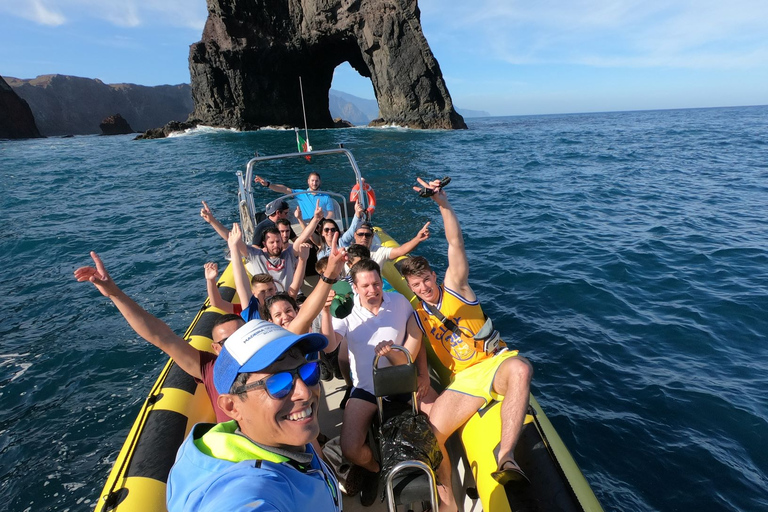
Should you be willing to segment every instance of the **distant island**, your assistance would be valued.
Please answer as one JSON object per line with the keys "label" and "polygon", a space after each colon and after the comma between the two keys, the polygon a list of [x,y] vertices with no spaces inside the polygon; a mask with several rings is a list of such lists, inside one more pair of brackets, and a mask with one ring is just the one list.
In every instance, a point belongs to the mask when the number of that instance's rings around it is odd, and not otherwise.
{"label": "distant island", "polygon": [[[100,123],[109,117],[119,113],[135,131],[142,132],[175,121],[185,121],[194,108],[189,84],[146,86],[131,84],[107,84],[98,79],[53,74],[39,76],[33,79],[4,78],[18,96],[28,103],[41,134],[47,136],[101,134]],[[329,108],[331,117],[344,119],[354,125],[365,125],[380,116],[376,100],[361,98],[332,88],[329,95]],[[489,117],[489,112],[457,109],[463,117]]]}

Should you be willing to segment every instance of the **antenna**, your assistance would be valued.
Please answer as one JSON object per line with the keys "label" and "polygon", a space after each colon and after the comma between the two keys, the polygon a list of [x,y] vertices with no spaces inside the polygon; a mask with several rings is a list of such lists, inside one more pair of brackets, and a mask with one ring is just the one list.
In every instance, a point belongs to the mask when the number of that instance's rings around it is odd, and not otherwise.
{"label": "antenna", "polygon": [[306,116],[304,99],[303,92],[302,78],[299,76],[300,89],[302,105],[302,109],[305,127],[305,136],[307,147],[307,152],[312,150],[309,139],[308,134],[307,121]]}

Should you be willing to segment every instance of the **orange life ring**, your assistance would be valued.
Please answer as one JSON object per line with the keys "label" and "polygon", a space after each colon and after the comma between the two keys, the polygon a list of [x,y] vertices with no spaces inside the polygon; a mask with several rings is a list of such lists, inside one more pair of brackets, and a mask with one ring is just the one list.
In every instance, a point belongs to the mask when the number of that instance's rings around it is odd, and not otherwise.
{"label": "orange life ring", "polygon": [[[367,197],[368,206],[366,210],[370,216],[374,213],[376,205],[376,198],[375,193],[371,186],[367,182],[363,181],[364,185],[364,189],[366,193]],[[350,193],[350,201],[355,203],[358,199],[359,193],[359,185],[355,184]]]}

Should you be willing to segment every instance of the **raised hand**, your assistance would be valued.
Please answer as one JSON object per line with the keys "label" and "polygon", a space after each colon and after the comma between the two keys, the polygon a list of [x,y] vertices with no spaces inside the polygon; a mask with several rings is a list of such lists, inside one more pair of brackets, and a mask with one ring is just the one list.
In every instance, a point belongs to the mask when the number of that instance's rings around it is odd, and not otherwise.
{"label": "raised hand", "polygon": [[337,278],[341,272],[344,264],[347,259],[346,249],[338,247],[338,241],[340,233],[336,232],[333,235],[327,268],[325,273],[328,278]]}
{"label": "raised hand", "polygon": [[428,221],[421,229],[418,233],[417,232],[416,238],[421,242],[428,239],[430,234],[429,233],[429,226],[431,222],[432,221]]}
{"label": "raised hand", "polygon": [[331,306],[336,295],[336,293],[334,290],[330,290],[324,306],[324,309],[330,309]]}
{"label": "raised hand", "polygon": [[301,220],[302,218],[302,214],[300,206],[297,205],[297,206],[294,212],[294,216],[297,220]]}
{"label": "raised hand", "polygon": [[216,280],[218,276],[218,264],[215,262],[208,262],[204,264],[205,280]]}
{"label": "raised hand", "polygon": [[74,271],[74,276],[78,282],[91,282],[101,294],[107,297],[111,297],[120,292],[120,290],[111,278],[99,256],[94,251],[90,251],[90,255],[94,261],[95,267],[80,267]]}
{"label": "raised hand", "polygon": [[298,254],[298,258],[306,260],[308,258],[310,250],[312,246],[310,243],[305,242],[300,245],[300,249]]}
{"label": "raised hand", "polygon": [[214,217],[209,207],[205,201],[202,201],[203,208],[200,211],[200,215],[205,221],[206,222],[210,224],[214,218]]}
{"label": "raised hand", "polygon": [[314,214],[313,216],[318,219],[323,219],[325,213],[323,209],[320,205],[320,199],[317,199]]}
{"label": "raised hand", "polygon": [[229,233],[228,242],[230,249],[232,255],[238,254],[238,245],[242,239],[242,234],[238,223],[234,223]]}
{"label": "raised hand", "polygon": [[255,175],[254,178],[254,182],[257,183],[262,186],[267,186],[267,180],[266,180],[261,177],[257,175]]}
{"label": "raised hand", "polygon": [[361,201],[358,199],[355,204],[355,214],[358,218],[362,218],[365,211],[362,206]]}
{"label": "raised hand", "polygon": [[438,179],[433,180],[427,183],[423,179],[416,177],[420,187],[414,186],[413,190],[421,194],[426,191],[430,194],[422,197],[430,197],[439,204],[443,204],[448,199],[442,187],[442,180]]}

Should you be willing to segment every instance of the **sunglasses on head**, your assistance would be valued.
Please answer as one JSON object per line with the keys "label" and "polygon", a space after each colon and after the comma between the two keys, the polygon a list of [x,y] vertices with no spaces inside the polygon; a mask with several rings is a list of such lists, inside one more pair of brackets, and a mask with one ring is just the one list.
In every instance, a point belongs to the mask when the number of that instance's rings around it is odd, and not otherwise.
{"label": "sunglasses on head", "polygon": [[373,235],[373,233],[369,232],[357,232],[359,233],[355,233],[355,236],[366,238],[371,238]]}
{"label": "sunglasses on head", "polygon": [[263,387],[269,396],[274,399],[281,399],[285,397],[293,390],[297,375],[308,387],[316,386],[320,380],[320,367],[318,361],[310,361],[294,369],[277,373],[270,376],[264,379],[250,383],[235,390],[235,394],[244,394],[251,390]]}

